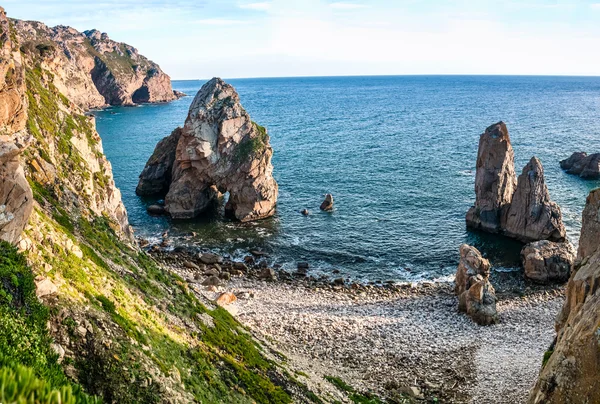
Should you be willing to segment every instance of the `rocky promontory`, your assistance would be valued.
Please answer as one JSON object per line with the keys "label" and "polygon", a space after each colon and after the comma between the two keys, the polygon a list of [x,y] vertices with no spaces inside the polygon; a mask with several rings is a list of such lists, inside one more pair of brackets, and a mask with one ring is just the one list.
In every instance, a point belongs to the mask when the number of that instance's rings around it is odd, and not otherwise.
{"label": "rocky promontory", "polygon": [[271,161],[273,152],[266,129],[253,121],[240,103],[239,96],[233,87],[218,78],[213,78],[202,87],[192,103],[184,128],[176,130],[158,144],[142,173],[136,191],[138,195],[165,195],[165,209],[172,217],[178,219],[189,219],[199,215],[222,194],[229,193],[229,199],[224,209],[239,221],[250,221],[274,215],[277,198],[278,186],[272,175],[273,168]]}
{"label": "rocky promontory", "polygon": [[589,155],[584,152],[575,152],[567,159],[561,161],[560,164],[561,168],[567,172],[567,173],[577,175],[585,179],[596,179],[600,178],[600,153],[593,154]]}
{"label": "rocky promontory", "polygon": [[21,52],[36,56],[43,67],[55,72],[52,84],[70,100],[85,109],[98,108],[108,105],[131,105],[148,102],[165,102],[179,98],[173,91],[170,78],[162,71],[158,65],[140,54],[137,49],[129,45],[111,40],[108,35],[97,30],[90,30],[82,33],[70,27],[64,26],[49,27],[42,23],[34,21],[12,20],[15,32],[19,40]]}

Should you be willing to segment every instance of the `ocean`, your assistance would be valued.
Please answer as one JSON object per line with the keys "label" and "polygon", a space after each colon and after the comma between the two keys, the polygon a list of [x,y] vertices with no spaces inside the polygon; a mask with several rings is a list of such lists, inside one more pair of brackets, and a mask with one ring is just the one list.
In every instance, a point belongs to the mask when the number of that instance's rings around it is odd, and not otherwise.
{"label": "ocean", "polygon": [[[507,123],[515,153],[517,175],[533,155],[541,158],[551,198],[560,205],[570,241],[577,243],[586,196],[600,181],[588,181],[563,173],[558,163],[575,151],[600,152],[600,77],[438,76],[391,76],[387,77],[338,77],[241,79],[226,80],[239,92],[242,103],[254,121],[268,128],[274,153],[274,175],[280,186],[277,216],[262,221],[246,224],[223,220],[215,211],[195,221],[177,222],[147,215],[146,206],[155,201],[134,195],[139,175],[158,141],[183,124],[194,95],[205,81],[173,81],[173,88],[190,95],[168,104],[150,104],[137,107],[114,107],[95,112],[98,130],[136,234],[153,240],[169,229],[171,236],[197,234],[186,243],[240,258],[251,248],[261,248],[271,253],[272,262],[292,270],[300,260],[309,262],[312,274],[330,274],[336,268],[343,276],[362,281],[412,281],[442,279],[455,274],[459,244],[469,243],[480,249],[498,270],[518,270],[521,244],[500,236],[468,231],[465,227],[465,213],[474,201],[474,181],[478,139],[487,126],[501,120]],[[335,211],[329,214],[318,210],[326,192],[334,194]],[[311,213],[306,217],[298,213],[306,207]]]}

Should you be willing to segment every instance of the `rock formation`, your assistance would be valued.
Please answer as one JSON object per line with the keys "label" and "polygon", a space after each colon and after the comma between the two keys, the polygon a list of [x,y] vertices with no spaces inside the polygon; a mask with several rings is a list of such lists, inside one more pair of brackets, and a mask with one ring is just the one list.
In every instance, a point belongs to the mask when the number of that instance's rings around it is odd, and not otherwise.
{"label": "rock formation", "polygon": [[584,152],[575,152],[567,159],[560,162],[561,168],[570,174],[578,175],[582,178],[587,179],[596,179],[600,178],[600,153],[589,155]]}
{"label": "rock formation", "polygon": [[320,206],[320,210],[327,211],[332,211],[334,206],[333,196],[330,194],[326,194],[325,198],[321,205]]}
{"label": "rock formation", "polygon": [[71,27],[61,26],[50,28],[40,22],[13,20],[14,25],[23,53],[38,57],[42,67],[54,72],[53,83],[60,92],[83,109],[97,108],[107,105],[132,105],[137,103],[170,101],[179,97],[172,90],[170,78],[153,62],[138,53],[137,49],[123,43],[112,41],[107,34],[92,30],[81,33]]}
{"label": "rock formation", "polygon": [[571,269],[575,259],[575,251],[573,247],[569,242],[557,243],[546,240],[542,240],[528,244],[522,249],[521,254],[525,277],[539,283],[545,284],[555,282],[566,282],[569,278]]}
{"label": "rock formation", "polygon": [[24,69],[19,50],[11,38],[10,27],[5,11],[0,6],[0,174],[0,238],[13,244],[17,242],[28,220],[33,208],[33,195],[24,173],[20,160],[20,156],[27,146],[29,139],[24,130],[27,117],[27,107]]}
{"label": "rock formation", "polygon": [[503,213],[511,201],[517,183],[514,166],[514,154],[511,144],[508,129],[502,121],[487,128],[485,132],[480,136],[478,155],[477,160],[475,185],[476,201],[474,206],[468,211],[466,219],[467,226],[475,229],[479,229],[489,232],[496,233],[501,231],[501,221]]}
{"label": "rock formation", "polygon": [[511,203],[506,215],[506,219],[503,227],[505,235],[527,242],[542,240],[548,240],[560,242],[565,240],[566,231],[562,221],[562,216],[560,208],[557,204],[551,201],[545,181],[543,168],[539,159],[533,157],[523,170],[518,179],[518,184]]}
{"label": "rock formation", "polygon": [[[266,129],[253,122],[240,104],[239,97],[234,88],[215,77],[202,87],[192,103],[183,129],[174,131],[168,138],[162,140],[142,172],[137,190],[138,195],[160,195],[168,188],[165,200],[166,211],[175,219],[188,219],[198,216],[222,193],[229,193],[226,211],[240,221],[249,221],[264,218],[274,214],[278,188],[272,174],[273,167],[271,163],[272,151]],[[177,145],[174,154],[172,145]]]}
{"label": "rock formation", "polygon": [[567,286],[566,299],[556,324],[557,334],[555,342],[546,353],[538,380],[529,397],[529,403],[559,404],[566,403],[595,403],[600,402],[600,342],[599,334],[600,324],[600,252],[600,240],[598,231],[600,227],[600,188],[591,192],[587,199],[580,240],[580,247],[574,272]]}
{"label": "rock formation", "polygon": [[489,281],[490,269],[490,264],[488,260],[483,257],[477,249],[464,243],[460,248],[460,259],[455,280],[455,293],[458,297],[459,301],[459,310],[466,313],[477,323],[481,325],[490,325],[498,322],[498,317],[496,309],[496,301],[495,290]]}

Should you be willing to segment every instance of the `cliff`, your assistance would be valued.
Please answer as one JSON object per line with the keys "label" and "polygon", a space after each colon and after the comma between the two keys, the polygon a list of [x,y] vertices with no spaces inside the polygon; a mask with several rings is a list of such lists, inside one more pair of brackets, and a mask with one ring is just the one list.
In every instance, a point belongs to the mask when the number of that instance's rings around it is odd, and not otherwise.
{"label": "cliff", "polygon": [[[50,60],[44,46],[25,47],[18,39],[24,37],[9,23],[2,9],[0,16],[2,51],[0,99],[4,101],[0,117],[0,160],[3,178],[1,219],[11,218],[0,226],[0,236],[12,244],[0,240],[0,389],[7,403],[33,399],[37,402],[92,403],[100,401],[119,403],[173,403],[206,402],[266,403],[309,402],[314,395],[288,372],[277,355],[261,345],[223,309],[197,296],[187,282],[158,264],[135,245],[120,194],[114,184],[111,166],[104,155],[93,117],[86,115],[84,108],[98,96],[92,91],[88,96],[64,88],[72,76],[85,78],[76,65],[59,54]],[[79,91],[86,86],[82,80]]]}
{"label": "cliff", "polygon": [[273,152],[266,129],[252,121],[240,102],[239,96],[232,86],[217,78],[213,78],[200,89],[192,103],[183,129],[178,129],[159,143],[140,176],[140,180],[136,192],[140,195],[161,195],[166,192],[166,210],[175,219],[189,219],[199,215],[222,193],[229,192],[226,211],[241,222],[265,218],[274,214],[277,198],[278,186],[272,175],[273,168],[271,161]]}
{"label": "cliff", "polygon": [[81,33],[71,27],[59,26],[51,28],[40,22],[13,20],[14,29],[20,43],[20,48],[23,53],[35,57],[43,68],[53,72],[52,84],[71,101],[84,109],[100,108],[106,105],[131,105],[148,102],[166,102],[177,98],[171,87],[171,80],[160,68],[157,64],[140,55],[137,49],[129,45],[111,40],[106,33],[92,30]]}
{"label": "cliff", "polygon": [[582,228],[577,262],[567,286],[566,300],[556,324],[557,334],[555,342],[545,354],[538,381],[530,394],[529,402],[534,403],[600,403],[600,341],[599,337],[600,323],[600,244],[600,189],[596,189],[588,196],[583,216]]}

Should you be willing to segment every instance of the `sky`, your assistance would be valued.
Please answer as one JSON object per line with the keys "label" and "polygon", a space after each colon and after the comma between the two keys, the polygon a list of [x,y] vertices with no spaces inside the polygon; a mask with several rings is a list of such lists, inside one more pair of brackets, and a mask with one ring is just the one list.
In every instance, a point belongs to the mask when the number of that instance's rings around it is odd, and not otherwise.
{"label": "sky", "polygon": [[69,25],[79,30],[96,29],[107,33],[112,39],[133,45],[144,55],[155,61],[174,79],[202,79],[218,76],[226,78],[261,77],[434,74],[596,75],[600,75],[600,1],[502,0],[265,0],[197,0],[102,0],[92,1],[70,0],[5,0],[1,2],[10,17],[44,22],[49,25]]}

